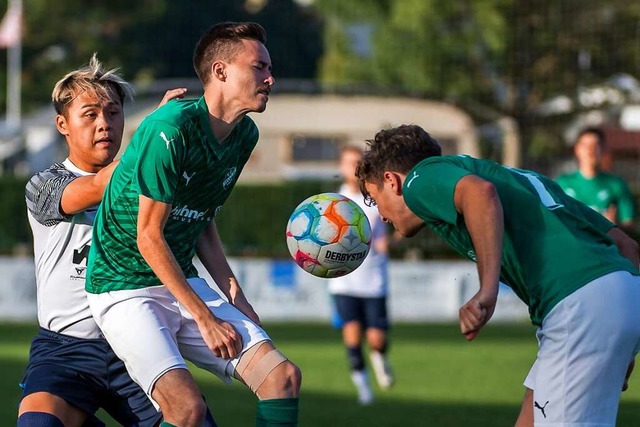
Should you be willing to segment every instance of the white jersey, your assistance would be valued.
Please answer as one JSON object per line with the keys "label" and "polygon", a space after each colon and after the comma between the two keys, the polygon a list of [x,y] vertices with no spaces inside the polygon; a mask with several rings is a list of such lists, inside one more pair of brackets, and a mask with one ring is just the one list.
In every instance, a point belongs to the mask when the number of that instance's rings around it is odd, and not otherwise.
{"label": "white jersey", "polygon": [[91,314],[85,290],[85,276],[88,256],[92,235],[92,228],[97,206],[73,215],[64,215],[60,209],[63,190],[68,184],[78,177],[92,174],[79,169],[67,158],[63,163],[57,163],[32,177],[26,187],[26,200],[29,222],[33,233],[37,292],[37,308],[39,325],[45,329],[79,338],[101,338],[101,333]]}
{"label": "white jersey", "polygon": [[358,297],[385,297],[388,291],[387,276],[387,254],[378,252],[375,248],[374,242],[386,234],[387,228],[375,206],[366,206],[364,202],[364,198],[360,192],[352,192],[346,186],[342,184],[339,193],[351,199],[359,205],[364,211],[368,219],[372,229],[372,245],[369,254],[363,263],[353,272],[341,277],[329,280],[329,291],[333,294],[337,294]]}

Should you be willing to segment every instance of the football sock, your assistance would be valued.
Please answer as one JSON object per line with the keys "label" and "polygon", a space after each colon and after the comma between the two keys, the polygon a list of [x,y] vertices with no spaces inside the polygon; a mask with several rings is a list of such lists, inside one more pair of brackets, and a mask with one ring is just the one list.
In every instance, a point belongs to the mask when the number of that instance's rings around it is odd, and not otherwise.
{"label": "football sock", "polygon": [[298,426],[299,407],[299,398],[282,398],[280,399],[274,399],[260,400],[257,406],[256,423],[256,427],[269,427],[273,426],[286,427],[294,427]]}
{"label": "football sock", "polygon": [[352,371],[360,371],[364,369],[365,365],[364,359],[361,347],[357,346],[358,347],[347,347],[347,355],[350,367]]}
{"label": "football sock", "polygon": [[356,387],[358,394],[358,400],[361,405],[367,405],[373,402],[374,398],[373,393],[369,384],[369,380],[367,372],[364,370],[359,370],[355,371],[352,371],[351,376],[353,382]]}
{"label": "football sock", "polygon": [[31,426],[50,427],[64,427],[64,426],[61,420],[52,414],[47,413],[43,412],[26,412],[20,415],[17,421],[17,427],[27,427]]}

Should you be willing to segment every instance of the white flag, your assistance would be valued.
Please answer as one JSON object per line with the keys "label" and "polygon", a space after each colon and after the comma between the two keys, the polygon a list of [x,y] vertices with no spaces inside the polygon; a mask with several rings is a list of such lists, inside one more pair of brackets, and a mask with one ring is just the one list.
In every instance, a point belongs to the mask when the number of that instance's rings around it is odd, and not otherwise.
{"label": "white flag", "polygon": [[22,23],[22,17],[21,8],[17,7],[10,7],[0,23],[0,47],[9,47],[17,44],[21,37]]}

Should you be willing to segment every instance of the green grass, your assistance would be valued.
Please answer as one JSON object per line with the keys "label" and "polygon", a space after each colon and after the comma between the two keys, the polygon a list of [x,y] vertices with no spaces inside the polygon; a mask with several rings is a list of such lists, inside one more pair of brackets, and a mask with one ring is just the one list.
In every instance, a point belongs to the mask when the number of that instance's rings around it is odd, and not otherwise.
{"label": "green grass", "polygon": [[[356,395],[349,378],[344,351],[340,343],[339,333],[327,325],[309,324],[270,324],[266,327],[278,346],[303,370],[303,387],[301,395],[301,426],[355,427],[360,426],[461,426],[489,427],[513,425],[518,413],[523,390],[522,381],[535,357],[536,347],[533,327],[526,325],[489,325],[475,341],[467,344],[454,325],[395,325],[392,334],[391,359],[397,379],[396,386],[388,392],[376,391],[376,402],[368,407],[360,407],[356,402]],[[0,425],[15,425],[15,415],[20,394],[17,386],[26,362],[30,339],[37,329],[34,325],[16,325],[0,324],[0,373],[2,380],[0,391]],[[210,374],[194,368],[195,375],[220,426],[254,426],[255,397],[240,385],[226,386]],[[630,390],[623,394],[617,426],[637,425],[640,418],[640,374],[631,380]]]}

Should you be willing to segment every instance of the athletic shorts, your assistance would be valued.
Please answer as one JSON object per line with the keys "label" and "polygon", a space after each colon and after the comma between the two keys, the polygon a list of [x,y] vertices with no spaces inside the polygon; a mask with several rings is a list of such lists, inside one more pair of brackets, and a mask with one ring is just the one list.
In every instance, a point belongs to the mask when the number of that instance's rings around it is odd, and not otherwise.
{"label": "athletic shorts", "polygon": [[338,315],[343,323],[354,321],[360,322],[364,328],[373,328],[377,329],[388,330],[389,324],[387,313],[386,297],[357,297],[345,295],[334,294],[333,297]]}
{"label": "athletic shorts", "polygon": [[48,392],[83,410],[89,414],[88,425],[104,425],[92,416],[101,406],[117,421],[124,426],[152,426],[157,424],[161,418],[161,414],[156,410],[141,388],[133,382],[126,370],[124,364],[115,354],[105,339],[82,339],[52,332],[41,328],[39,333],[32,341],[29,360],[21,386],[23,390],[23,397],[38,392]]}
{"label": "athletic shorts", "polygon": [[533,390],[535,426],[610,427],[615,426],[619,401],[627,367],[640,348],[640,277],[621,271],[608,274],[593,281],[573,293],[558,303],[544,319],[537,333],[539,348],[537,358],[524,383],[526,387]]}
{"label": "athletic shorts", "polygon": [[[196,323],[191,315],[163,285],[134,290],[121,290],[97,294],[87,294],[94,318],[117,355],[123,360],[133,380],[139,384],[150,398],[155,383],[163,374],[173,369],[187,369],[185,359],[221,378],[225,383],[230,384],[240,355],[231,360],[216,357],[205,343]],[[243,352],[256,344],[270,339],[266,332],[233,306],[227,302],[201,278],[191,278],[187,280],[196,293],[210,309],[216,317],[232,324],[242,338]]]}

